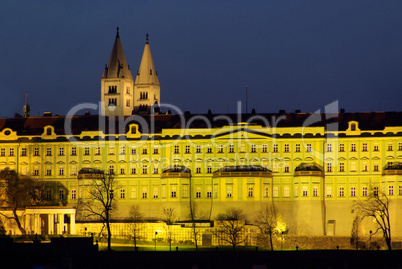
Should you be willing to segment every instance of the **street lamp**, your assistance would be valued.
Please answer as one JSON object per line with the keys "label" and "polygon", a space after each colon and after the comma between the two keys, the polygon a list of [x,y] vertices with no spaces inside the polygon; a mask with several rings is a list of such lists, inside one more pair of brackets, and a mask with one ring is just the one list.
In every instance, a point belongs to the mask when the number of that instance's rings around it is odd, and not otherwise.
{"label": "street lamp", "polygon": [[158,233],[159,232],[155,231],[155,252],[156,250],[156,241],[157,243],[156,237]]}

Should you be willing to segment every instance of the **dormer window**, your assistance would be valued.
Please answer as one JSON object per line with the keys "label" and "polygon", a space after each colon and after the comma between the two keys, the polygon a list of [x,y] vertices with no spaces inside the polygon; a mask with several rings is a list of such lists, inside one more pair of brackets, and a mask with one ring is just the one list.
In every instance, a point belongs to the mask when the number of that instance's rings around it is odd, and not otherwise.
{"label": "dormer window", "polygon": [[52,132],[51,128],[47,128],[46,131],[46,135],[51,135],[52,133]]}
{"label": "dormer window", "polygon": [[351,125],[351,131],[356,131],[356,125],[357,124],[353,123]]}
{"label": "dormer window", "polygon": [[136,134],[137,130],[136,126],[131,126],[130,130],[131,134]]}

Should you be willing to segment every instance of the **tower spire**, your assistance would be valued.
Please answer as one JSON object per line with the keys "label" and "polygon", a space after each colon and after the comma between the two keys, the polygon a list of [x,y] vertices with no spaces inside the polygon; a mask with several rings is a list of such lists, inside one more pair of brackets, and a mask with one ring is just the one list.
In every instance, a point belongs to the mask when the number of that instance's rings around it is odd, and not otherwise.
{"label": "tower spire", "polygon": [[23,106],[24,116],[25,118],[30,117],[30,107],[28,103],[28,94],[26,94],[25,103],[24,108]]}
{"label": "tower spire", "polygon": [[116,30],[117,30],[116,33],[116,38],[119,38],[119,27],[117,27]]}

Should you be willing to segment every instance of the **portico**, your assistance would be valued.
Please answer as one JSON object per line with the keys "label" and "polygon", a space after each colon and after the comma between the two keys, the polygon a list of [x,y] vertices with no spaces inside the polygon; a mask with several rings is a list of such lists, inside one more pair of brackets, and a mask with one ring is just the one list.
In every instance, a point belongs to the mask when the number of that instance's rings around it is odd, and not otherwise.
{"label": "portico", "polygon": [[38,234],[76,234],[75,218],[76,210],[75,208],[55,207],[46,207],[36,206],[34,207],[27,207],[25,211],[25,229],[27,233]]}

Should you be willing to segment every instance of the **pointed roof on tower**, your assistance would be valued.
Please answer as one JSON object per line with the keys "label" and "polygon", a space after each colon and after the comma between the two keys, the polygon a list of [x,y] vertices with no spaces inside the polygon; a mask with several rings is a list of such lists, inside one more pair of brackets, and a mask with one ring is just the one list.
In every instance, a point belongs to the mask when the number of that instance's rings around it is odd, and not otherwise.
{"label": "pointed roof on tower", "polygon": [[139,70],[138,71],[135,82],[135,85],[144,84],[150,84],[159,85],[159,82],[156,70],[155,69],[153,61],[149,44],[149,42],[148,33],[146,36],[146,43],[144,49],[142,58]]}
{"label": "pointed roof on tower", "polygon": [[121,42],[119,35],[119,29],[117,26],[117,31],[115,40],[111,53],[108,64],[106,65],[102,78],[129,78],[133,79],[133,77],[130,70],[126,60]]}

